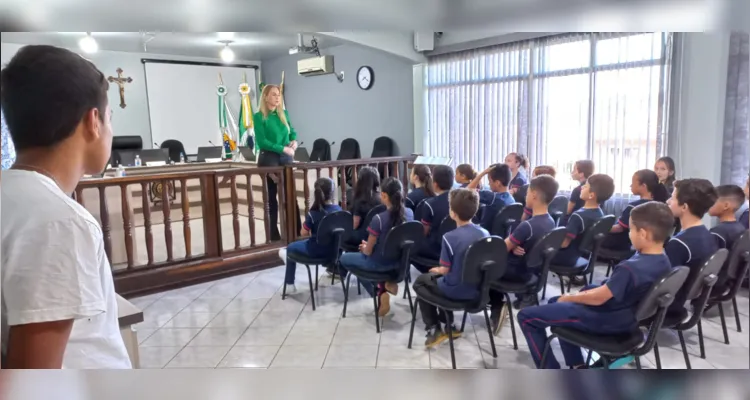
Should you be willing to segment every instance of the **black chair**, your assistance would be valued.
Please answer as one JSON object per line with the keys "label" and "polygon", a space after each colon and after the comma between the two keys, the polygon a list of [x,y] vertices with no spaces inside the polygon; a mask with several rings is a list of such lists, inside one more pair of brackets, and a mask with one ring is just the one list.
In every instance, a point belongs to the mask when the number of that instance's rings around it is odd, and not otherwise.
{"label": "black chair", "polygon": [[[341,249],[346,252],[358,252],[359,250],[360,241],[358,237],[355,237],[356,231],[352,230],[350,237],[346,239],[342,244]],[[365,229],[369,226],[374,216],[383,212],[387,209],[385,205],[380,204],[372,208],[367,214],[364,220],[360,222],[359,226]]]}
{"label": "black chair", "polygon": [[143,165],[150,162],[164,162],[168,164],[170,160],[169,150],[166,148],[162,148],[158,149],[148,149],[140,151],[139,156],[142,161]]}
{"label": "black chair", "polygon": [[314,162],[329,161],[331,160],[331,146],[329,142],[325,139],[320,139],[314,140],[312,151],[310,155],[310,161]]}
{"label": "black chair", "polygon": [[207,146],[205,147],[199,147],[197,154],[197,162],[206,162],[206,159],[216,159],[221,158],[222,154],[224,150],[222,146]]}
{"label": "black chair", "polygon": [[[462,275],[462,283],[476,285],[480,290],[480,297],[475,300],[458,300],[446,298],[440,291],[436,292],[424,286],[415,288],[415,297],[435,306],[444,311],[464,311],[464,317],[469,313],[476,313],[483,312],[492,350],[493,358],[497,357],[491,325],[487,309],[489,298],[490,283],[496,280],[503,275],[507,266],[507,249],[502,238],[495,236],[480,239],[472,244],[465,253]],[[452,323],[451,313],[445,313],[449,316],[446,325],[448,330],[447,334],[449,339],[452,367],[456,369],[452,330]],[[417,301],[413,309],[408,348],[412,346],[413,336],[419,302]]]}
{"label": "black chair", "polygon": [[[506,299],[511,327],[514,349],[518,349],[514,323],[513,308],[510,294],[533,295],[537,306],[539,304],[538,293],[546,284],[551,261],[559,249],[565,239],[566,233],[564,228],[556,228],[545,235],[535,244],[531,250],[525,257],[525,264],[527,268],[539,270],[539,274],[533,273],[527,282],[516,282],[499,279],[491,282],[491,289],[503,293]],[[464,314],[462,325],[462,331],[465,324],[466,318]]]}
{"label": "black chair", "polygon": [[605,369],[608,369],[612,361],[619,358],[631,355],[635,357],[637,368],[641,368],[639,357],[648,353],[655,345],[657,334],[662,325],[668,308],[687,278],[689,271],[688,267],[678,267],[672,269],[660,280],[654,284],[647,295],[641,300],[635,315],[637,321],[651,319],[645,342],[643,332],[637,327],[631,332],[615,335],[606,335],[590,333],[566,327],[551,327],[552,334],[548,340],[543,353],[540,368],[544,366],[549,353],[552,340],[556,338],[597,353],[601,356]]}
{"label": "black chair", "polygon": [[[358,280],[366,280],[374,283],[389,282],[401,283],[405,278],[410,268],[409,259],[410,253],[413,247],[420,239],[423,235],[423,228],[421,223],[414,221],[410,221],[397,226],[391,229],[386,236],[384,244],[380,250],[385,254],[391,255],[398,260],[396,269],[385,272],[380,272],[357,269],[349,269],[344,288],[345,295],[344,306],[342,317],[346,317],[346,312],[351,275],[356,276]],[[380,333],[380,321],[378,313],[379,305],[379,297],[376,293],[373,297],[373,301],[375,313],[375,318],[376,332]],[[410,310],[413,310],[413,303],[410,291],[408,285],[404,285],[409,301]]]}
{"label": "black chair", "polygon": [[[579,246],[580,251],[584,254],[589,254],[588,259],[580,256],[573,266],[551,264],[550,271],[558,276],[560,282],[561,294],[565,293],[563,277],[568,277],[567,291],[570,292],[571,288],[571,281],[574,276],[584,276],[589,275],[589,284],[592,283],[595,266],[602,242],[608,233],[616,218],[610,214],[601,218],[597,221],[583,233]],[[542,297],[545,298],[546,290],[545,286]]]}
{"label": "black chair", "polygon": [[165,140],[160,146],[161,149],[167,149],[168,151],[169,160],[175,163],[180,163],[180,156],[182,155],[186,157],[185,149],[183,143],[178,140],[171,139],[169,140]]}
{"label": "black chair", "polygon": [[[603,247],[600,248],[597,256],[599,261],[603,262],[607,264],[607,270],[605,276],[609,277],[613,268],[619,263],[632,257],[635,253],[635,249],[618,250],[610,249]],[[665,246],[669,240],[665,241]]]}
{"label": "black chair", "polygon": [[127,150],[143,150],[143,142],[141,136],[114,136],[112,140],[112,151]]}
{"label": "black chair", "polygon": [[563,216],[567,213],[567,209],[569,200],[567,196],[557,195],[552,201],[549,205],[548,209],[550,214],[553,218],[557,227],[559,223]]}
{"label": "black chair", "polygon": [[495,215],[490,232],[492,235],[504,238],[508,237],[511,229],[516,222],[521,220],[524,208],[522,204],[518,203],[514,203],[504,207]]}
{"label": "black chair", "polygon": [[[360,147],[358,141],[352,138],[347,138],[341,142],[340,149],[336,160],[342,160],[361,159]],[[344,167],[346,182],[347,186],[353,186],[352,181],[354,167]],[[338,170],[339,178],[338,182],[341,182],[340,169]],[[383,179],[387,178],[381,174],[380,177]]]}
{"label": "black chair", "polygon": [[377,138],[374,142],[373,146],[373,150],[371,154],[371,158],[386,157],[391,157],[395,155],[395,143],[390,137],[382,136]]}
{"label": "black chair", "polygon": [[[728,256],[728,250],[722,248],[703,264],[699,272],[688,278],[684,285],[688,288],[686,300],[691,301],[693,313],[688,320],[689,310],[684,307],[678,309],[668,309],[661,327],[676,330],[678,334],[687,369],[691,369],[691,366],[683,332],[699,325],[699,341],[701,357],[705,359],[705,351],[701,321],[710,294],[718,278],[719,273]],[[661,362],[658,349],[658,342],[654,342],[654,352],[657,369],[661,369]],[[651,321],[646,320],[642,325],[648,325]]]}
{"label": "black chair", "polygon": [[525,204],[526,194],[527,196],[529,184],[525,184],[517,189],[517,190],[513,195],[514,200],[518,203]]}
{"label": "black chair", "polygon": [[720,272],[719,277],[719,281],[723,283],[720,288],[719,292],[712,293],[708,301],[709,307],[717,305],[719,310],[725,344],[730,344],[729,340],[725,316],[723,308],[723,303],[730,300],[732,301],[736,321],[737,331],[741,333],[741,327],[736,298],[737,294],[741,287],[742,283],[750,268],[750,232],[745,231],[734,243],[729,253],[728,260]]}
{"label": "black chair", "polygon": [[[314,295],[314,290],[317,290],[318,284],[318,265],[331,265],[338,266],[340,255],[339,249],[344,238],[352,229],[352,215],[346,211],[337,211],[332,213],[325,215],[321,221],[316,234],[316,240],[318,244],[323,246],[330,245],[335,251],[324,257],[312,257],[304,255],[287,252],[287,257],[298,263],[304,264],[307,268],[313,312],[316,309]],[[315,286],[313,289],[313,282],[311,274],[310,265],[315,265]],[[286,285],[283,285],[282,300],[286,298]]]}
{"label": "black chair", "polygon": [[[431,267],[437,266],[439,263],[439,254],[435,255],[438,257],[430,257],[426,255],[422,254],[415,253],[410,256],[410,263],[426,267],[430,266]],[[455,229],[456,229],[456,223],[450,216],[446,216],[441,222],[438,228],[439,237],[442,245],[442,237],[447,233]],[[406,280],[410,279],[409,275]],[[424,236],[422,240],[426,240]]]}

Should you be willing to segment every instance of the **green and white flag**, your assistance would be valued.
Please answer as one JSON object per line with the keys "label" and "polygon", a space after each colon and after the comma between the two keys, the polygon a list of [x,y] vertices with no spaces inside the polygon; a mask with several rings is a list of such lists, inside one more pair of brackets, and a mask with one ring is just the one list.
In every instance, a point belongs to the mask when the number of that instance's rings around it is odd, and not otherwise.
{"label": "green and white flag", "polygon": [[249,85],[244,78],[245,82],[241,83],[239,87],[239,92],[241,96],[240,114],[238,120],[238,137],[239,145],[245,145],[249,147],[254,147],[254,138],[253,115],[252,102],[250,98],[250,94],[251,90]]}

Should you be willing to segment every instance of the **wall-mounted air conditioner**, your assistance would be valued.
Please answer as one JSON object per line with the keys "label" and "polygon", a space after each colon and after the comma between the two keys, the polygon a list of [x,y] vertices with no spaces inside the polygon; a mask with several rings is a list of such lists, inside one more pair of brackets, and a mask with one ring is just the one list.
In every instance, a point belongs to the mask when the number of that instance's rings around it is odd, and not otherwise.
{"label": "wall-mounted air conditioner", "polygon": [[334,73],[333,56],[328,55],[299,60],[298,63],[298,74],[304,76],[310,76],[328,74]]}

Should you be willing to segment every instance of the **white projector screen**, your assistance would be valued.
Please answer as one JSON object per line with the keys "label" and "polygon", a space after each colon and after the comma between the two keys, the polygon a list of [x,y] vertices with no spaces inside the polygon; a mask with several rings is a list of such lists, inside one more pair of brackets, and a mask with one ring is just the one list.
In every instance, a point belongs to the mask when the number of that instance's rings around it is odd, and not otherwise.
{"label": "white projector screen", "polygon": [[[257,112],[257,96],[256,69],[244,67],[198,65],[146,61],[144,64],[152,141],[159,144],[168,139],[175,139],[181,141],[185,147],[187,154],[196,154],[198,147],[210,146],[209,140],[218,146],[222,143],[219,125],[217,88],[220,72],[228,93],[225,99],[236,121],[239,116],[240,106],[240,97],[238,89],[245,73],[247,81],[251,88],[251,99],[253,110]],[[149,147],[155,147],[152,142]]]}

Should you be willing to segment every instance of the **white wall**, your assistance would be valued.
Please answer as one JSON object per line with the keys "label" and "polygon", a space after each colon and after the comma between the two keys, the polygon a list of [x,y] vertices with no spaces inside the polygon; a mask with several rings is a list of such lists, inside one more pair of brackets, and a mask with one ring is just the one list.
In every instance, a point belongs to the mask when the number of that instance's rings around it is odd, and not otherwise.
{"label": "white wall", "polygon": [[[91,55],[87,54],[83,55],[89,59],[107,76],[116,76],[116,68],[124,69],[123,76],[132,78],[133,82],[125,85],[125,98],[127,106],[124,110],[120,106],[119,90],[117,85],[110,85],[109,94],[109,102],[113,112],[113,129],[116,136],[138,135],[142,137],[144,148],[149,148],[153,147],[151,134],[144,67],[140,59],[147,58],[186,61],[220,62],[219,59],[165,55],[146,53],[131,53],[111,51],[100,51]],[[0,62],[4,65],[10,60],[23,45],[7,43],[0,43]],[[235,64],[248,64],[261,65],[260,61],[236,61]],[[194,94],[198,96],[215,96],[215,92],[207,94]],[[190,81],[184,83],[190,86]]]}

